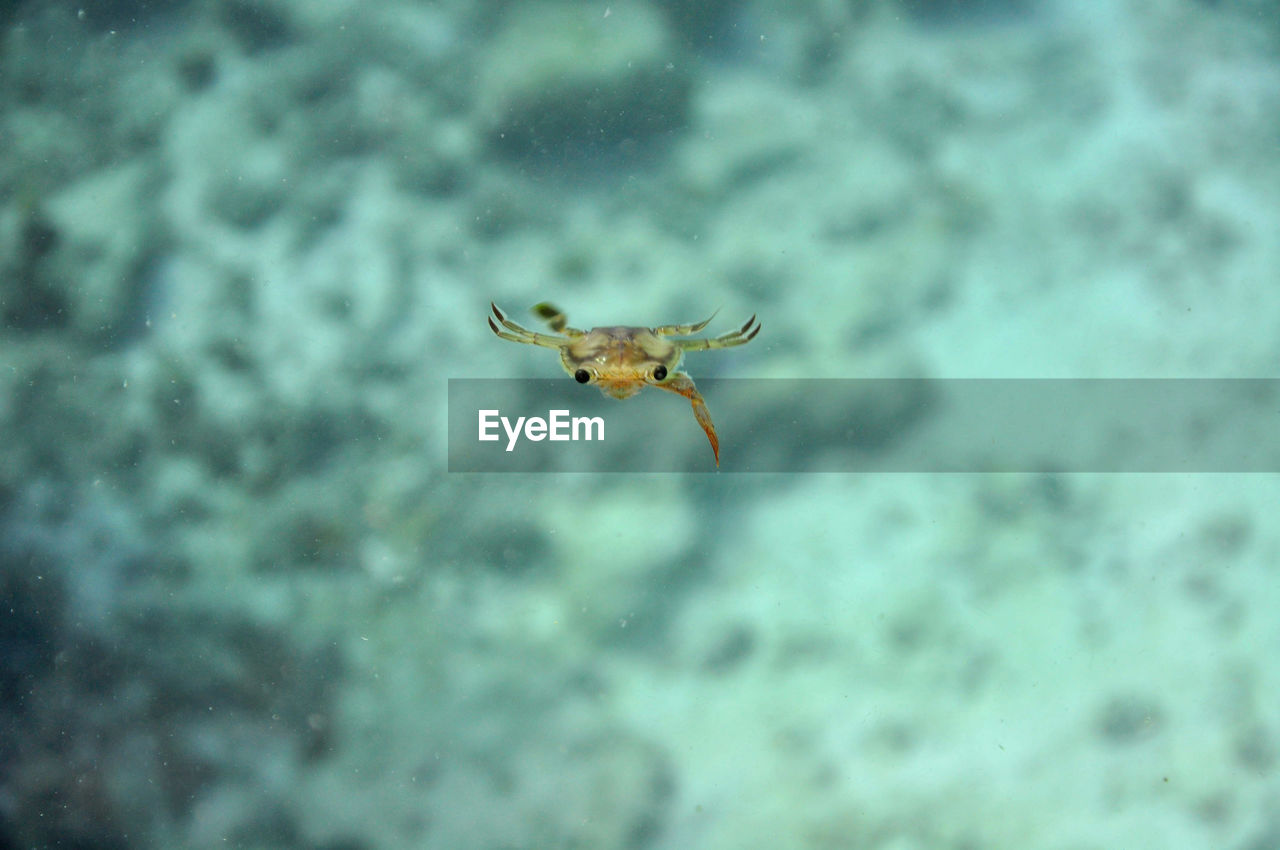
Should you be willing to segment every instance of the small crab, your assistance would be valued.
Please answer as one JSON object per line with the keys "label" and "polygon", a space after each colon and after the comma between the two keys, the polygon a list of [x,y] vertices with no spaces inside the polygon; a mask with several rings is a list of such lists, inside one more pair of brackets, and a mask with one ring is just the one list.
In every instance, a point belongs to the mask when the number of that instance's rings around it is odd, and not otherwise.
{"label": "small crab", "polygon": [[688,375],[677,370],[685,352],[733,347],[747,343],[757,335],[761,328],[754,315],[739,329],[711,339],[667,339],[697,333],[707,326],[715,314],[700,323],[649,328],[628,326],[600,327],[585,331],[567,326],[565,315],[551,304],[543,302],[535,306],[532,311],[547,322],[556,335],[532,332],[513,322],[493,303],[489,325],[495,334],[504,340],[559,349],[563,369],[580,383],[596,385],[606,394],[618,399],[630,398],[648,385],[680,394],[690,400],[696,420],[706,434],[719,467],[719,441],[703,398]]}

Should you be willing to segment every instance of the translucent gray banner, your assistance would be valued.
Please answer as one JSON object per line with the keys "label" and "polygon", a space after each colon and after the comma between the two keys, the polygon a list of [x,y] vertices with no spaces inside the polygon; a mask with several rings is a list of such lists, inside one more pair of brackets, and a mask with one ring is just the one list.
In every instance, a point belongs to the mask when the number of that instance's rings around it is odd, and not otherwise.
{"label": "translucent gray banner", "polygon": [[[720,443],[720,472],[1280,472],[1280,379],[964,380],[902,379],[806,380],[698,379]],[[650,387],[627,401],[604,397],[597,389],[565,378],[542,380],[449,380],[449,472],[709,472],[717,470],[712,449],[685,398]]]}

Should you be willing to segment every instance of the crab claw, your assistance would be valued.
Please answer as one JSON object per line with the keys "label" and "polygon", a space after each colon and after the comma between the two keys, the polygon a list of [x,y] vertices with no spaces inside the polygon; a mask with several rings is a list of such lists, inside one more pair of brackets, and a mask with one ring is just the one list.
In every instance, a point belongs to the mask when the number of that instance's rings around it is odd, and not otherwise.
{"label": "crab claw", "polygon": [[654,385],[662,389],[677,393],[689,399],[696,419],[706,435],[712,448],[717,469],[719,465],[719,441],[708,409],[703,398],[697,389],[692,379],[682,372],[677,372],[665,381]]}

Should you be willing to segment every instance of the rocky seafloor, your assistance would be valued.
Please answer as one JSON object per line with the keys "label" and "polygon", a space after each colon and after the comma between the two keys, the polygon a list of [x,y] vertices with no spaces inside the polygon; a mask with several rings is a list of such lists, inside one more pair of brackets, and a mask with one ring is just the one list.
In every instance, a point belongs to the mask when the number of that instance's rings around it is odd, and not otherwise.
{"label": "rocky seafloor", "polygon": [[[749,423],[797,450],[802,475],[449,475],[444,407],[448,378],[558,376],[554,355],[496,340],[485,323],[491,299],[515,314],[550,299],[582,326],[696,321],[722,307],[715,334],[756,312],[762,335],[734,353],[690,355],[694,377],[1272,378],[1280,356],[1280,13],[1260,0],[1113,0],[1084,5],[1044,0],[851,0],[581,3],[203,0],[166,4],[56,1],[0,4],[0,847],[505,848],[1217,848],[1260,850],[1280,845],[1280,483],[1274,474],[821,475],[846,448],[841,428],[789,420],[784,408]],[[688,433],[654,432],[644,451],[707,454],[691,419]],[[931,412],[889,399],[866,416],[888,433]]]}

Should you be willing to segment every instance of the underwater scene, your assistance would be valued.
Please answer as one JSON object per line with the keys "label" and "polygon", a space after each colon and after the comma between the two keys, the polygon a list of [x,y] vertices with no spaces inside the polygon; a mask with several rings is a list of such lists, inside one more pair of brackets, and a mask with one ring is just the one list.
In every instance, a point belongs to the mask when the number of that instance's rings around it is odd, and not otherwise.
{"label": "underwater scene", "polygon": [[1280,847],[1280,5],[1268,0],[441,0],[9,0],[0,19],[0,850],[198,848],[257,850],[1077,850]]}

